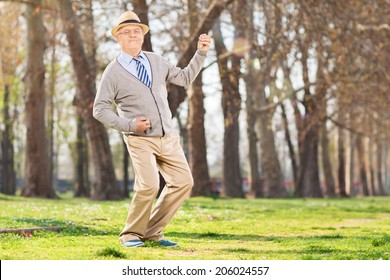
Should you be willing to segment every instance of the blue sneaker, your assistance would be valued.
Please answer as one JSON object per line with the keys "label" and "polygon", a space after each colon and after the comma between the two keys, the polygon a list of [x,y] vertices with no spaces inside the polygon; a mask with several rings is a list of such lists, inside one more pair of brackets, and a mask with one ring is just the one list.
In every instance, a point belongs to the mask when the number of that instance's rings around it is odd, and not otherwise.
{"label": "blue sneaker", "polygon": [[122,245],[126,247],[139,247],[144,246],[144,243],[140,240],[128,240],[130,241],[123,242]]}
{"label": "blue sneaker", "polygon": [[164,239],[157,242],[162,246],[169,247],[177,247],[178,245],[178,243],[174,242]]}

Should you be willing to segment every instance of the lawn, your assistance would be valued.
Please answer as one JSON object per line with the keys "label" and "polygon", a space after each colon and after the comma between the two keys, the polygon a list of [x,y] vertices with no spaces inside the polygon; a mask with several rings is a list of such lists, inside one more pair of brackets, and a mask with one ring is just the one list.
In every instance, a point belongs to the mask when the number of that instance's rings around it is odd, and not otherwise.
{"label": "lawn", "polygon": [[59,226],[60,232],[44,231],[35,231],[32,235],[24,234],[4,233],[0,234],[0,259],[25,260],[39,259],[48,260],[101,260],[106,259],[171,260],[291,260],[365,260],[390,259],[390,197],[380,197],[341,199],[256,199],[192,198],[188,199],[165,230],[165,238],[179,242],[180,248],[163,248],[149,245],[139,248],[125,248],[119,244],[118,235],[124,225],[130,200],[116,201],[91,201],[87,199],[71,198],[68,194],[57,200],[53,200],[0,195],[0,229]]}

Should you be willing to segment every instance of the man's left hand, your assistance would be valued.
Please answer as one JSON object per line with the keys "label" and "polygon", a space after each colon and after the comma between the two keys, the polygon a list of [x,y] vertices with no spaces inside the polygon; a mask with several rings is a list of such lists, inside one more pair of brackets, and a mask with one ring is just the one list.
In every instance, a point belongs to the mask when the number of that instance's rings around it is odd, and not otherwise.
{"label": "man's left hand", "polygon": [[199,51],[206,52],[208,51],[210,47],[211,37],[206,34],[202,34],[199,36],[199,40],[197,46],[197,47]]}

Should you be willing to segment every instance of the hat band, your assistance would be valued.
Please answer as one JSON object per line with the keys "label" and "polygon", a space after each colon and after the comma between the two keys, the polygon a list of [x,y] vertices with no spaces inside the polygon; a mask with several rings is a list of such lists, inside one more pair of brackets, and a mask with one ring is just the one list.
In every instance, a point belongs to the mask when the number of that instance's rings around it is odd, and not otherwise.
{"label": "hat band", "polygon": [[121,25],[127,23],[135,23],[142,24],[140,21],[136,20],[126,20],[118,24]]}

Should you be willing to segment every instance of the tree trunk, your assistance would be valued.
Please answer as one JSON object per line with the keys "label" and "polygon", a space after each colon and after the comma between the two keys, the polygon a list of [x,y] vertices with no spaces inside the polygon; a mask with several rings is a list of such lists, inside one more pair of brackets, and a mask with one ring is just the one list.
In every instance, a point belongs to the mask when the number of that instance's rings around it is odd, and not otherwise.
{"label": "tree trunk", "polygon": [[[297,188],[295,194],[301,197],[322,197],[322,194],[319,175],[318,156],[319,132],[321,121],[321,114],[323,109],[323,105],[319,99],[323,97],[311,93],[310,88],[308,62],[308,51],[310,40],[311,39],[306,36],[300,44],[302,55],[301,61],[303,69],[304,95],[304,99],[302,103],[305,108],[304,115],[297,120],[298,124],[298,142],[300,157],[300,167]],[[321,90],[318,91],[322,94]]]}
{"label": "tree trunk", "polygon": [[339,128],[338,149],[338,172],[337,170],[338,178],[338,183],[336,192],[338,196],[342,197],[346,197],[348,196],[346,190],[346,175],[345,156],[346,158],[345,152],[345,148],[344,139],[342,131],[342,128]]}
{"label": "tree trunk", "polygon": [[194,180],[194,184],[191,196],[206,196],[211,195],[211,188],[207,160],[206,140],[205,136],[204,121],[205,110],[203,104],[204,94],[202,88],[202,79],[199,75],[189,89],[188,100],[189,104],[188,127],[189,157],[189,161]]}
{"label": "tree trunk", "polygon": [[[287,62],[287,58],[284,58],[285,61],[281,64],[284,74],[286,78],[286,86],[289,92],[291,92],[291,97],[290,99],[292,108],[293,108],[295,124],[299,134],[302,129],[302,122],[303,124],[302,116],[299,110],[298,101],[295,90],[294,90],[291,77],[291,70],[288,66]],[[298,182],[299,181],[300,165],[299,161],[300,159],[300,153],[299,141],[298,142],[298,157],[297,157],[292,144],[293,143],[288,144],[289,147],[290,158],[292,163],[292,167],[294,174],[294,190],[295,196],[300,190],[300,186]],[[282,115],[285,114],[283,111],[284,106],[282,105]],[[286,139],[290,139],[288,135],[286,132]],[[282,118],[286,119],[284,120],[287,121],[287,116]],[[284,124],[288,126],[288,123]],[[288,143],[291,141],[287,140]],[[299,135],[297,139],[299,140]]]}
{"label": "tree trunk", "polygon": [[26,128],[27,132],[26,139],[25,182],[22,192],[22,196],[31,197],[37,196],[49,198],[57,198],[49,177],[49,162],[47,142],[45,127],[45,86],[44,82],[45,76],[45,68],[43,63],[45,47],[45,30],[43,26],[41,0],[35,0],[26,6],[25,14],[27,23],[27,60],[25,80],[26,95],[25,102],[26,106],[25,110]]}
{"label": "tree trunk", "polygon": [[382,154],[384,151],[384,146],[379,138],[378,140],[377,138],[377,149],[376,154],[377,158],[377,174],[376,174],[378,185],[378,191],[377,195],[381,196],[385,196],[384,185],[383,181],[384,182],[382,173],[383,167],[383,163],[385,156],[384,158]]}
{"label": "tree trunk", "polygon": [[113,165],[107,132],[104,126],[92,117],[92,109],[95,93],[95,86],[89,71],[89,66],[78,30],[78,25],[71,4],[69,0],[60,0],[61,17],[68,40],[73,64],[76,75],[78,88],[74,102],[78,109],[78,113],[81,114],[85,124],[91,146],[92,159],[94,168],[94,175],[92,185],[91,199],[98,200],[107,200],[120,199],[124,197],[117,183]]}
{"label": "tree trunk", "polygon": [[319,175],[318,156],[319,132],[319,120],[315,114],[318,109],[315,105],[314,99],[311,95],[307,86],[305,90],[305,97],[306,99],[304,103],[306,113],[300,120],[298,135],[298,140],[300,159],[300,165],[298,178],[298,182],[295,194],[300,197],[322,197]]}
{"label": "tree trunk", "polygon": [[284,104],[282,103],[281,102],[280,107],[282,111],[282,116],[285,133],[285,136],[288,147],[289,154],[291,161],[291,167],[292,169],[294,186],[297,186],[298,176],[298,166],[296,156],[294,151],[294,147],[292,142],[291,135],[289,128],[287,116]]}
{"label": "tree trunk", "polygon": [[307,130],[303,139],[300,139],[301,144],[300,145],[301,149],[300,154],[300,168],[298,180],[298,186],[296,191],[296,195],[300,197],[322,197],[319,175],[318,158],[318,130],[316,127],[312,127]]}
{"label": "tree trunk", "polygon": [[376,153],[374,151],[375,147],[374,146],[374,142],[372,138],[369,138],[368,141],[368,157],[369,173],[370,191],[371,195],[375,196],[377,195],[376,186],[376,179],[375,173],[376,166],[375,168],[374,158],[376,155]]}
{"label": "tree trunk", "polygon": [[251,57],[247,63],[247,68],[248,70],[245,76],[246,92],[247,93],[246,100],[246,111],[247,127],[248,143],[249,147],[248,152],[248,171],[249,189],[249,193],[256,198],[265,197],[265,192],[264,187],[260,178],[259,166],[258,153],[258,139],[255,128],[256,122],[255,104],[254,102],[257,91],[253,89],[257,88],[256,87],[255,82],[255,71],[253,65],[254,57]]}
{"label": "tree trunk", "polygon": [[325,188],[324,192],[327,197],[335,197],[336,192],[335,189],[335,182],[333,174],[330,156],[329,147],[329,141],[325,122],[323,122],[321,128],[321,143],[322,159],[322,163],[324,178]]}
{"label": "tree trunk", "polygon": [[[263,181],[260,176],[261,172],[260,171],[261,163],[259,162],[258,137],[256,133],[256,106],[255,102],[257,93],[258,82],[256,78],[258,75],[255,69],[255,62],[257,58],[256,52],[253,49],[253,45],[249,43],[250,48],[250,56],[246,63],[247,69],[247,73],[244,77],[246,88],[246,96],[247,132],[249,149],[248,150],[248,159],[249,163],[248,166],[249,188],[250,194],[256,198],[265,197],[266,193],[264,187]],[[247,42],[257,42],[257,33],[254,20],[254,1],[250,2],[245,2],[245,6],[243,7],[245,15],[244,17],[245,21],[246,31],[244,36],[247,40]]]}
{"label": "tree trunk", "polygon": [[76,156],[75,154],[76,162],[76,178],[74,186],[74,197],[90,197],[89,175],[88,168],[88,145],[86,137],[86,132],[84,126],[84,122],[81,116],[77,116],[77,128],[76,151]]}
{"label": "tree trunk", "polygon": [[[261,150],[264,173],[265,187],[267,197],[284,197],[288,195],[287,191],[284,186],[282,173],[276,149],[274,135],[272,127],[272,117],[273,113],[268,110],[260,110],[257,115],[257,122],[256,126],[258,133],[260,141]],[[259,92],[256,99],[256,104],[258,108],[263,108],[267,107],[268,103],[265,94],[265,89]]]}
{"label": "tree trunk", "polygon": [[[224,144],[223,151],[224,155],[223,162],[223,181],[222,194],[229,197],[244,197],[244,193],[242,189],[242,184],[239,161],[239,125],[238,121],[241,103],[241,97],[238,90],[239,74],[240,74],[239,63],[239,59],[233,55],[231,62],[232,66],[229,70],[227,59],[218,59],[218,65],[222,86],[222,107],[224,118]],[[220,27],[220,23],[218,19],[218,23],[214,25],[213,32],[214,39],[217,56],[219,57],[227,52],[223,39]]]}
{"label": "tree trunk", "polygon": [[223,109],[225,118],[224,127],[224,144],[223,150],[224,154],[223,163],[223,187],[222,194],[229,197],[244,197],[242,186],[242,181],[240,172],[239,155],[239,126],[238,122],[239,108],[240,104],[236,104],[238,97],[232,97],[238,93],[233,90],[224,91],[223,104]]}
{"label": "tree trunk", "polygon": [[[204,93],[202,88],[203,84],[202,79],[202,72],[201,72],[187,91],[188,95],[188,126],[187,124],[189,151],[189,162],[194,181],[194,187],[193,185],[191,196],[206,196],[211,195],[211,189],[209,173],[207,161],[207,156],[206,141],[204,123],[205,110],[204,107]],[[198,16],[199,12],[197,6],[196,0],[189,0],[188,5],[190,28],[190,34],[196,31],[196,28],[199,21]]]}
{"label": "tree trunk", "polygon": [[[88,63],[89,75],[91,81],[96,81],[97,66],[96,57],[97,44],[95,37],[94,22],[92,0],[88,0],[86,1],[78,2],[74,3],[79,11],[78,18],[80,21],[80,34],[85,45],[85,53]],[[87,132],[82,118],[79,114],[77,117],[77,137],[76,148],[77,152],[76,157],[76,181],[74,185],[74,197],[90,197],[91,191],[89,180],[89,155],[88,150],[89,150],[87,138]],[[96,92],[95,83],[93,85],[93,90]]]}
{"label": "tree trunk", "polygon": [[351,196],[355,196],[358,192],[355,188],[355,177],[354,175],[356,158],[355,153],[356,142],[356,138],[352,132],[349,132],[349,160],[348,158],[349,164],[348,174],[349,184],[349,193]]}
{"label": "tree trunk", "polygon": [[356,139],[356,147],[358,156],[359,172],[361,183],[360,195],[369,196],[369,191],[367,175],[367,163],[366,154],[364,146],[363,137],[359,134]]}
{"label": "tree trunk", "polygon": [[0,174],[1,172],[0,181],[0,192],[9,195],[15,195],[16,191],[16,176],[14,166],[14,154],[12,130],[13,124],[9,112],[9,89],[8,85],[5,85],[4,90],[4,110],[3,108],[4,116],[3,114],[4,122],[4,130],[2,134],[1,140],[0,153]]}
{"label": "tree trunk", "polygon": [[384,191],[385,195],[387,194],[386,192],[386,188],[388,191],[390,188],[390,176],[389,172],[390,164],[390,158],[389,147],[388,143],[384,143],[383,152],[383,161],[384,179]]}
{"label": "tree trunk", "polygon": [[[338,154],[338,169],[337,167],[338,181],[337,188],[336,192],[338,196],[343,197],[347,197],[348,195],[346,189],[346,162],[345,139],[345,135],[344,130],[342,127],[338,127],[337,132],[338,130],[338,148],[337,146]],[[340,105],[339,104],[338,119],[339,123],[345,123],[345,113],[342,108],[344,108]]]}
{"label": "tree trunk", "polygon": [[51,44],[50,68],[49,83],[48,88],[49,92],[48,95],[47,118],[47,125],[48,145],[49,165],[48,169],[49,175],[49,181],[56,187],[56,181],[54,177],[54,158],[55,152],[54,145],[55,147],[54,124],[54,98],[55,94],[56,76],[56,69],[55,67],[57,62],[55,52],[56,54],[56,48],[55,44]]}

